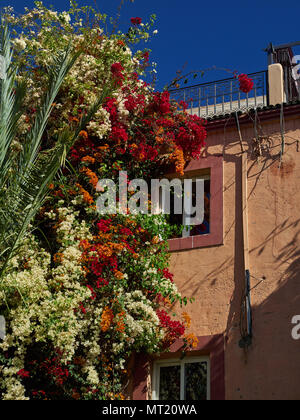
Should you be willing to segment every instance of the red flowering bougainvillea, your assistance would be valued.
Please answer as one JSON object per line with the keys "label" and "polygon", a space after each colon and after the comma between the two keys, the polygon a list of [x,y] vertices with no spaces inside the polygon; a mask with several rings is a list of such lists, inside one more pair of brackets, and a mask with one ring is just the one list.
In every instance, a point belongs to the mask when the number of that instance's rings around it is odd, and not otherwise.
{"label": "red flowering bougainvillea", "polygon": [[245,74],[240,74],[238,77],[240,89],[243,93],[248,93],[253,89],[254,83],[252,79],[250,78]]}

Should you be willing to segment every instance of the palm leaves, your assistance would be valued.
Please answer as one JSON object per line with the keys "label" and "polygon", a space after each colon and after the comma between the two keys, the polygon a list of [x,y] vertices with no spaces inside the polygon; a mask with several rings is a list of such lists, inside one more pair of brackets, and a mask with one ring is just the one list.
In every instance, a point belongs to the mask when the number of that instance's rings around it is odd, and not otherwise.
{"label": "palm leaves", "polygon": [[3,70],[2,71],[5,75],[4,79],[0,81],[0,191],[2,191],[7,179],[8,174],[10,167],[10,147],[15,137],[18,121],[21,115],[20,109],[20,105],[25,94],[25,89],[23,85],[18,86],[18,87],[14,93],[15,81],[15,72],[11,65],[12,55],[7,27],[0,26],[0,45],[2,57]]}
{"label": "palm leaves", "polygon": [[70,45],[66,50],[59,53],[54,57],[52,65],[48,67],[49,85],[46,93],[43,97],[32,128],[22,144],[22,150],[18,153],[17,159],[12,146],[16,138],[18,122],[22,114],[21,110],[26,86],[17,84],[15,79],[16,73],[12,63],[12,52],[7,28],[1,25],[0,34],[0,53],[4,58],[6,65],[6,78],[0,81],[0,257],[2,261],[0,268],[0,281],[6,269],[8,262],[16,252],[22,241],[30,224],[43,202],[48,190],[48,186],[51,182],[59,169],[71,147],[77,138],[79,133],[93,117],[106,95],[106,89],[79,124],[76,130],[64,129],[59,135],[55,145],[51,150],[40,151],[42,137],[47,125],[48,120],[51,113],[52,105],[67,74],[78,57],[80,53],[72,54]]}

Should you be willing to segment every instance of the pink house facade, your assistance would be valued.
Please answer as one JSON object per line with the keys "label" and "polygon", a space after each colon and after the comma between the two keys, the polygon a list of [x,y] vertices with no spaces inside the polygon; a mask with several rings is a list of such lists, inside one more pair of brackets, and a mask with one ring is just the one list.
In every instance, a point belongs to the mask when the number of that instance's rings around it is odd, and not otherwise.
{"label": "pink house facade", "polygon": [[[192,332],[199,338],[198,346],[181,358],[182,341],[175,342],[168,353],[150,357],[143,354],[135,355],[131,396],[135,400],[164,399],[163,396],[177,395],[179,399],[242,400],[266,399],[271,400],[300,399],[300,340],[295,332],[297,316],[300,320],[300,187],[300,103],[296,101],[283,104],[276,92],[271,102],[264,106],[253,106],[242,112],[229,112],[207,119],[208,140],[200,160],[190,162],[185,171],[185,176],[201,177],[204,173],[209,175],[210,186],[209,233],[174,239],[170,240],[171,270],[174,274],[176,283],[182,295],[196,299],[186,309],[192,319]],[[172,395],[164,384],[169,374],[169,384],[173,375],[179,380]]]}

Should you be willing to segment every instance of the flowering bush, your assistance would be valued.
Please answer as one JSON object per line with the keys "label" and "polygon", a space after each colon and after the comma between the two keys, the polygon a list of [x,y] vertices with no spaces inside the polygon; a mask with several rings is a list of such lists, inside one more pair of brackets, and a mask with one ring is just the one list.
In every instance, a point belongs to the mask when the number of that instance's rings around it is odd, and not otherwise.
{"label": "flowering bush", "polygon": [[[67,76],[55,103],[43,141],[43,148],[49,149],[62,129],[77,123],[86,115],[91,105],[99,98],[103,98],[102,103],[86,130],[82,132],[67,158],[67,165],[49,188],[49,195],[32,226],[39,228],[28,233],[22,246],[10,263],[0,287],[0,304],[7,321],[7,334],[1,346],[0,393],[3,399],[122,399],[127,390],[124,386],[130,374],[127,364],[134,352],[143,351],[151,353],[160,352],[176,339],[183,336],[191,323],[186,313],[182,320],[172,318],[168,311],[177,302],[186,303],[186,298],[181,297],[168,270],[168,252],[166,241],[171,231],[164,216],[114,214],[100,217],[94,204],[101,193],[96,188],[99,179],[106,178],[117,180],[120,170],[126,170],[130,177],[148,179],[158,177],[172,164],[181,175],[187,160],[199,158],[207,134],[199,117],[187,115],[184,108],[179,112],[177,104],[170,103],[169,92],[159,93],[141,79],[145,71],[145,62],[149,62],[149,51],[138,51],[134,56],[128,43],[136,44],[138,40],[148,40],[150,24],[141,25],[139,17],[131,20],[134,29],[125,34],[121,32],[108,36],[100,29],[106,18],[93,12],[96,21],[86,25],[89,9],[73,5],[69,12],[59,13],[44,7],[41,2],[36,2],[36,8],[17,18],[8,7],[3,16],[15,29],[14,50],[14,60],[19,66],[18,81],[26,83],[29,91],[19,130],[20,148],[39,106],[46,82],[43,69],[50,64],[53,54],[65,49],[70,43],[75,51],[82,52]],[[196,338],[189,333],[185,339],[187,346],[196,347]]]}

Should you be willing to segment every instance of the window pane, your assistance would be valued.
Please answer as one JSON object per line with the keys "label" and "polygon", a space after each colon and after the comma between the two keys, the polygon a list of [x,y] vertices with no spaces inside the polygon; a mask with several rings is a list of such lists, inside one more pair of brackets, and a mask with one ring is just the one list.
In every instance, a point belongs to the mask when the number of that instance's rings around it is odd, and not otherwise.
{"label": "window pane", "polygon": [[[210,179],[205,179],[204,184],[204,219],[201,225],[191,226],[184,226],[186,217],[187,218],[193,217],[197,214],[188,215],[182,214],[179,215],[174,213],[174,189],[171,189],[170,214],[169,219],[169,223],[172,228],[172,232],[169,239],[184,237],[204,235],[211,233],[210,209],[211,205],[210,202],[211,198],[210,191],[211,187],[210,183]],[[196,181],[193,181],[192,188],[192,207],[196,206]],[[182,206],[184,209],[184,194],[182,200]]]}
{"label": "window pane", "polygon": [[185,363],[185,400],[189,401],[194,400],[203,401],[207,400],[207,362],[200,362],[196,363]]}
{"label": "window pane", "polygon": [[160,379],[159,400],[180,400],[180,370],[181,370],[180,366],[169,366],[167,367],[160,367]]}
{"label": "window pane", "polygon": [[191,236],[195,236],[199,235],[208,234],[210,233],[210,180],[205,180],[204,185],[204,220],[202,224],[197,226],[192,227],[191,234]]}

